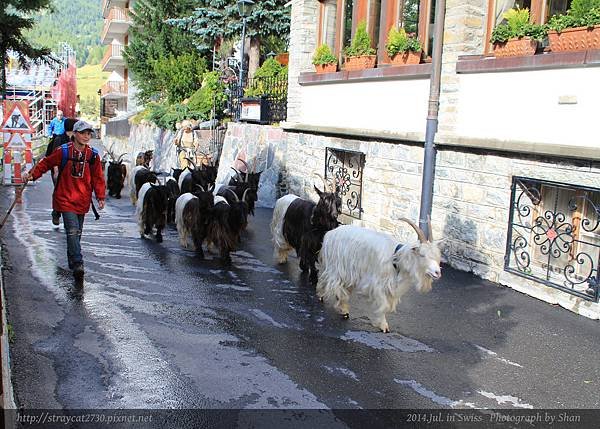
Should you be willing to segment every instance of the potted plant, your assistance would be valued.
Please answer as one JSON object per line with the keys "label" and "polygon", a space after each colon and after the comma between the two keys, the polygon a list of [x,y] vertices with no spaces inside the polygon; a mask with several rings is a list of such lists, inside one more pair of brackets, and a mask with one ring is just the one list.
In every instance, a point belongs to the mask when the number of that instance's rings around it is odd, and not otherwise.
{"label": "potted plant", "polygon": [[600,49],[600,0],[573,0],[571,6],[566,15],[558,15],[551,18],[548,23],[548,36],[550,48],[553,52],[582,50],[591,49]]}
{"label": "potted plant", "polygon": [[376,59],[375,50],[371,45],[371,39],[366,30],[366,22],[364,21],[358,24],[355,35],[349,47],[346,47],[345,52],[346,58],[344,68],[346,70],[360,70],[375,67]]}
{"label": "potted plant", "polygon": [[389,30],[386,46],[387,53],[390,58],[393,65],[419,64],[421,57],[421,53],[422,49],[420,43],[416,37],[407,34],[404,28],[399,28],[393,27]]}
{"label": "potted plant", "polygon": [[523,9],[515,8],[507,11],[503,16],[507,22],[497,25],[493,30],[490,41],[494,44],[494,53],[496,57],[530,56],[535,54],[539,42],[544,39],[546,32],[545,27],[537,24],[533,24],[529,22],[530,17],[528,9]]}
{"label": "potted plant", "polygon": [[327,44],[321,44],[316,50],[313,57],[312,62],[315,66],[316,71],[318,74],[336,72],[337,70],[337,58],[333,54],[330,48]]}

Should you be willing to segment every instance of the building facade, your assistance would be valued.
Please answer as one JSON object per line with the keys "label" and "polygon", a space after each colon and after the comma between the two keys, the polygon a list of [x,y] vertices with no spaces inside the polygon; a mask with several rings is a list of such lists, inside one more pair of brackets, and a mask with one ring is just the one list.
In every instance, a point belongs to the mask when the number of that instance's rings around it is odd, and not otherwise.
{"label": "building facade", "polygon": [[103,0],[103,8],[104,25],[101,37],[101,42],[108,46],[102,61],[102,70],[111,73],[107,81],[100,89],[101,101],[101,121],[103,125],[110,119],[126,113],[135,109],[134,89],[131,84],[128,70],[126,66],[123,54],[124,47],[128,45],[128,34],[131,24],[130,9],[133,1],[123,0]]}
{"label": "building facade", "polygon": [[[439,121],[432,218],[433,237],[445,239],[441,245],[446,261],[450,265],[593,318],[600,318],[598,282],[600,253],[600,121],[594,119],[600,108],[600,50],[553,52],[543,46],[533,57],[495,58],[489,42],[491,31],[507,9],[517,6],[530,8],[532,22],[545,23],[553,14],[566,12],[571,2],[478,0],[447,0],[445,13]],[[287,185],[290,192],[313,197],[312,176],[315,172],[333,177],[342,187],[345,214],[344,221],[395,234],[404,241],[411,232],[397,219],[404,217],[418,220],[421,192],[423,153],[431,70],[431,51],[436,1],[426,0],[292,0],[287,121],[282,124]],[[317,75],[311,62],[315,48],[326,42],[343,65],[343,47],[348,45],[359,22],[365,21],[377,53],[377,68]],[[387,32],[395,24],[417,34],[425,50],[421,64],[397,67],[390,66],[385,50]]]}

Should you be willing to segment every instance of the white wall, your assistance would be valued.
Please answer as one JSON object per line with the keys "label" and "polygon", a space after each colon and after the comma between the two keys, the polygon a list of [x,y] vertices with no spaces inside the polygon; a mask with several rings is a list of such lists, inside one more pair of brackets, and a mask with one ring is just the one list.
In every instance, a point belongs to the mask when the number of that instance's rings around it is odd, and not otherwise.
{"label": "white wall", "polygon": [[429,79],[421,79],[393,80],[383,81],[311,85],[301,86],[301,113],[299,123],[320,126],[340,127],[354,129],[377,130],[402,133],[409,132],[424,133],[427,114],[427,103],[429,91]]}
{"label": "white wall", "polygon": [[[488,138],[556,144],[598,147],[598,139],[593,137],[600,135],[600,67],[493,73],[459,74],[459,97],[457,115],[456,134],[462,137]],[[561,96],[574,96],[578,104],[558,104]]]}

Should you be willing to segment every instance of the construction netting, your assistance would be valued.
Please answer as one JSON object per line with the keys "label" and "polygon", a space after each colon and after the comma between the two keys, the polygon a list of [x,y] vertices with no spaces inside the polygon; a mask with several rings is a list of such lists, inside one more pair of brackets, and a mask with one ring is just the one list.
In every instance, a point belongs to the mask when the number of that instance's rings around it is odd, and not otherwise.
{"label": "construction netting", "polygon": [[77,102],[76,67],[74,59],[68,62],[68,67],[64,68],[60,74],[56,84],[51,90],[52,98],[57,101],[58,108],[63,111],[65,117],[75,117],[75,106]]}

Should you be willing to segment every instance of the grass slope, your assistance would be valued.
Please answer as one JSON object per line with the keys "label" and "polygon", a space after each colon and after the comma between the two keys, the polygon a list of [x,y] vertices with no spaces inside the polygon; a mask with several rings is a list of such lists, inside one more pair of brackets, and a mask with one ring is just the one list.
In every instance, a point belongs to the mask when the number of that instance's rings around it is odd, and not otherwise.
{"label": "grass slope", "polygon": [[88,119],[95,121],[99,119],[99,108],[100,98],[98,94],[98,91],[107,80],[110,74],[111,73],[101,71],[102,65],[86,65],[77,69],[77,92],[80,96],[81,103],[82,115]]}

